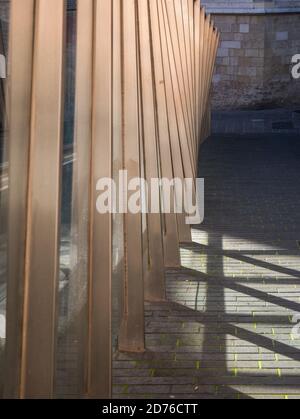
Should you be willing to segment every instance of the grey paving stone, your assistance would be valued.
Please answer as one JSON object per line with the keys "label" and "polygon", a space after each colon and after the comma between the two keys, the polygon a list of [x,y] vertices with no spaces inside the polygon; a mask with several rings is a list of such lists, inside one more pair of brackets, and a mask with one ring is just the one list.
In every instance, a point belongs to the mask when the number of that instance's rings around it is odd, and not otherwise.
{"label": "grey paving stone", "polygon": [[[141,355],[117,354],[114,363],[115,398],[134,398],[145,397],[151,399],[167,398],[206,399],[300,399],[300,339],[293,335],[293,315],[300,313],[300,249],[297,243],[300,239],[300,198],[299,187],[300,165],[300,137],[290,134],[275,135],[267,133],[263,135],[235,136],[214,136],[202,146],[198,174],[206,180],[206,217],[203,225],[193,228],[193,245],[181,245],[182,268],[169,270],[166,274],[168,302],[145,305],[146,315],[146,334],[147,352]],[[220,126],[228,122],[220,119]]]}

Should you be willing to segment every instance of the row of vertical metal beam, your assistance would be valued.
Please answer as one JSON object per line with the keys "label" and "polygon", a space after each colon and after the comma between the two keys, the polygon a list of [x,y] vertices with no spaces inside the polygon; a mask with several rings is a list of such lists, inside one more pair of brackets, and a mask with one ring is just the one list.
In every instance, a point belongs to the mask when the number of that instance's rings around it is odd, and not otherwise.
{"label": "row of vertical metal beam", "polygon": [[[76,196],[77,246],[86,256],[77,260],[77,287],[85,274],[87,278],[87,297],[76,320],[82,331],[82,397],[110,397],[112,385],[111,371],[112,367],[111,320],[112,314],[112,237],[118,233],[122,256],[118,262],[123,265],[121,315],[118,343],[121,351],[144,351],[144,300],[161,301],[165,299],[165,267],[180,267],[179,243],[191,240],[190,227],[185,224],[184,214],[124,214],[120,232],[113,231],[112,214],[100,214],[96,211],[97,183],[101,178],[112,178],[116,158],[121,169],[128,171],[128,181],[142,175],[147,180],[154,178],[195,178],[197,174],[197,161],[199,146],[208,133],[210,88],[219,36],[210,17],[206,15],[198,0],[77,0],[77,26],[75,131],[74,192]],[[65,0],[11,0],[9,87],[8,107],[9,119],[9,258],[5,396],[17,398],[53,397],[57,333],[62,143],[63,139],[65,18]],[[165,199],[162,189],[160,199]]]}

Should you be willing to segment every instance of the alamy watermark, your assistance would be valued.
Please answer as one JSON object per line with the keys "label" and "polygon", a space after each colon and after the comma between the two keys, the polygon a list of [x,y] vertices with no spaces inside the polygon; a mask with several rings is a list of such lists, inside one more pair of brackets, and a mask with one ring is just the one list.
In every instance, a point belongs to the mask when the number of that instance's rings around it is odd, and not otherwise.
{"label": "alamy watermark", "polygon": [[183,180],[179,178],[169,179],[152,178],[149,182],[142,178],[130,178],[126,169],[119,172],[118,179],[102,178],[98,181],[96,187],[98,195],[96,202],[96,206],[98,214],[124,214],[128,213],[133,214],[168,214],[172,213],[185,215],[186,224],[192,225],[201,224],[204,219],[204,179],[196,179],[187,178]]}
{"label": "alamy watermark", "polygon": [[292,65],[293,63],[292,72],[292,77],[295,79],[299,79],[300,77],[300,54],[297,54],[292,57]]}

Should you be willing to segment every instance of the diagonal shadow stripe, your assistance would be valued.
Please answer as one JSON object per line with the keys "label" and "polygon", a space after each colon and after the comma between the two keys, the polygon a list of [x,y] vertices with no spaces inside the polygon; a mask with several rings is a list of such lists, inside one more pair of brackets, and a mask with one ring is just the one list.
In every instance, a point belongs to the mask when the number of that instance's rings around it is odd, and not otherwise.
{"label": "diagonal shadow stripe", "polygon": [[[232,313],[228,314],[221,312],[217,314],[213,312],[210,313],[197,311],[174,301],[169,303],[176,305],[172,309],[177,311],[180,316],[186,310],[191,310],[194,312],[191,316],[195,321],[199,321],[206,322],[206,324],[212,324],[217,323],[221,325],[223,323],[253,324],[253,320],[256,324],[267,325],[291,325],[290,316],[286,315],[287,316],[269,315],[264,316],[262,315],[253,317],[252,315],[248,314],[236,314]],[[188,318],[189,316],[183,317]]]}
{"label": "diagonal shadow stripe", "polygon": [[296,361],[300,361],[300,350],[296,349],[289,345],[273,340],[261,335],[257,335],[256,333],[228,324],[225,328],[225,332],[233,336],[238,337],[242,339],[252,343],[259,347],[263,347],[268,350],[278,353],[284,356],[291,358]]}
{"label": "diagonal shadow stripe", "polygon": [[[247,278],[236,275],[234,278],[234,282],[252,284],[271,285],[275,285],[279,286],[284,285],[300,285],[299,280],[295,279],[288,278],[284,279],[283,278],[279,279],[275,279],[271,277],[264,276],[264,278],[259,277],[255,277]],[[170,276],[175,275],[177,276],[184,275],[186,270],[191,269],[186,267],[182,267],[180,268],[173,268],[167,270],[166,274]],[[224,276],[222,280],[226,286],[227,278],[231,280],[233,278]],[[200,274],[203,272],[196,271]]]}
{"label": "diagonal shadow stripe", "polygon": [[[223,286],[225,287],[252,297],[272,304],[280,306],[292,311],[300,312],[300,304],[291,301],[287,301],[283,298],[271,295],[259,290],[253,289],[244,285],[238,284],[230,279],[224,280],[224,277],[211,277],[207,275],[188,268],[184,268],[184,270],[196,278],[200,278],[211,285]],[[202,279],[206,276],[206,280]]]}
{"label": "diagonal shadow stripe", "polygon": [[193,243],[192,245],[184,244],[180,244],[184,249],[191,250],[196,252],[199,250],[203,251],[205,248],[206,252],[208,249],[208,254],[212,254],[215,256],[221,256],[226,257],[240,261],[249,264],[253,265],[272,271],[280,273],[286,275],[293,276],[300,279],[300,272],[294,269],[287,268],[272,264],[268,262],[262,261],[245,256],[237,252],[222,250],[209,246]]}
{"label": "diagonal shadow stripe", "polygon": [[[222,327],[222,334],[225,335],[227,334],[241,339],[249,342],[257,346],[262,347],[270,351],[275,352],[288,357],[296,361],[300,361],[300,350],[293,347],[289,345],[276,341],[261,335],[257,335],[256,333],[243,329],[235,325],[232,325],[228,323],[224,323]],[[195,310],[191,309],[187,307],[184,307],[186,311],[188,311],[195,314]],[[183,307],[182,304],[172,303],[178,306]],[[195,316],[195,322],[197,319]]]}

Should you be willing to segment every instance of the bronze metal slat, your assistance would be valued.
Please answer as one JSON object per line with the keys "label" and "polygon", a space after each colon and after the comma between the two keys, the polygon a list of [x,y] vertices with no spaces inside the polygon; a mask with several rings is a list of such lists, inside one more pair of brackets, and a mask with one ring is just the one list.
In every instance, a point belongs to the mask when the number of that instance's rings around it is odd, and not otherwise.
{"label": "bronze metal slat", "polygon": [[[10,122],[9,137],[9,177],[10,181],[9,196],[8,245],[8,265],[6,347],[5,380],[4,397],[9,398],[20,398],[21,368],[21,355],[22,341],[24,296],[25,254],[27,206],[28,163],[29,155],[31,108],[31,93],[33,62],[34,10],[35,0],[11,0],[10,30],[10,85],[8,101],[8,109]],[[23,65],[19,66],[21,61]]]}
{"label": "bronze metal slat", "polygon": [[38,0],[36,4],[35,17],[35,32],[32,103],[31,110],[31,132],[29,162],[28,197],[25,267],[25,279],[21,365],[21,387],[20,394],[22,398],[49,398],[53,396],[54,371],[55,364],[57,301],[58,286],[61,179],[63,100],[64,35],[65,27],[65,4],[63,0]]}
{"label": "bronze metal slat", "polygon": [[113,60],[112,51],[113,17],[112,19],[113,5],[112,0],[94,0],[94,39],[93,90],[92,128],[91,192],[90,253],[89,302],[89,338],[88,361],[88,397],[93,398],[108,398],[111,394],[112,347],[111,336],[111,296],[112,260],[112,213],[99,214],[96,209],[98,181],[103,178],[112,178],[112,64]]}
{"label": "bronze metal slat", "polygon": [[[152,34],[152,41],[154,68],[155,79],[156,97],[157,126],[160,150],[160,157],[161,177],[170,181],[174,178],[174,171],[173,166],[169,124],[168,117],[166,85],[163,64],[162,48],[158,13],[157,4],[157,0],[149,2],[151,18],[151,23],[150,27]],[[166,267],[180,267],[179,241],[176,216],[174,213],[174,198],[175,200],[174,188],[169,191],[162,189],[163,199],[170,199],[171,203],[171,213],[164,215],[165,224],[164,233],[164,263]]]}
{"label": "bronze metal slat", "polygon": [[[122,3],[122,46],[123,78],[122,82],[123,100],[123,139],[124,169],[128,171],[128,182],[135,178],[139,178],[141,173],[140,148],[140,116],[138,82],[138,53],[137,49],[138,43],[137,4],[137,0],[124,0]],[[133,214],[128,212],[124,218],[124,283],[123,287],[124,291],[124,304],[123,315],[119,339],[119,347],[121,351],[138,352],[143,352],[145,348],[144,327],[144,300],[143,267],[142,224],[142,218],[141,214]]]}

